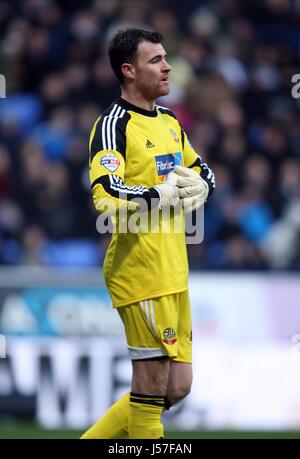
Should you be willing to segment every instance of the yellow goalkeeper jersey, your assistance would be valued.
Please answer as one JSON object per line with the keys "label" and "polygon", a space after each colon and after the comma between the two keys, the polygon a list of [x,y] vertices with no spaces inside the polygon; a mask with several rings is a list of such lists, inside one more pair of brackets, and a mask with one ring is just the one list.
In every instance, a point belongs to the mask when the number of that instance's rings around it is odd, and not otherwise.
{"label": "yellow goalkeeper jersey", "polygon": [[[186,135],[175,116],[170,110],[157,105],[153,111],[148,111],[135,106],[120,97],[106,109],[94,124],[91,132],[89,145],[90,157],[90,179],[95,207],[102,198],[112,198],[117,203],[128,203],[138,197],[144,198],[148,203],[153,198],[158,198],[158,193],[152,187],[163,182],[164,178],[177,164],[189,167],[207,176],[206,166],[189,143]],[[112,234],[112,238],[105,257],[103,268],[105,281],[111,296],[114,308],[135,303],[140,301],[186,290],[188,286],[188,266],[184,228],[181,233],[161,231],[161,224],[158,232],[145,233],[117,232]]]}

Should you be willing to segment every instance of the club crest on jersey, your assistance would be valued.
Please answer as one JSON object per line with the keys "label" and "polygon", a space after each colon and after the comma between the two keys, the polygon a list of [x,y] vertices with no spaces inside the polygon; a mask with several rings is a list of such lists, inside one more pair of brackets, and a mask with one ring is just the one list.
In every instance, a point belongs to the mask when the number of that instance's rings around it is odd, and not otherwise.
{"label": "club crest on jersey", "polygon": [[170,132],[176,143],[179,143],[180,141],[178,137],[176,132],[171,128],[170,127]]}
{"label": "club crest on jersey", "polygon": [[177,342],[177,338],[175,330],[172,328],[166,328],[163,332],[163,338],[164,336],[163,342],[169,345],[172,345],[176,343]]}
{"label": "club crest on jersey", "polygon": [[181,152],[177,152],[173,154],[167,154],[163,155],[155,156],[157,171],[158,176],[163,176],[174,170],[174,166],[177,165],[182,165],[182,154]]}
{"label": "club crest on jersey", "polygon": [[101,166],[105,167],[105,168],[111,172],[113,172],[117,170],[120,165],[120,161],[118,157],[114,154],[106,154],[101,158],[100,162]]}

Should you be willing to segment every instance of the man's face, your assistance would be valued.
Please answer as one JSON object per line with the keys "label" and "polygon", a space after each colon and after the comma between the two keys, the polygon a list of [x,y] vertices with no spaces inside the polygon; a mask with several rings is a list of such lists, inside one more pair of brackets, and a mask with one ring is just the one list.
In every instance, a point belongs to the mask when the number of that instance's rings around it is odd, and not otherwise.
{"label": "man's face", "polygon": [[134,66],[135,70],[135,80],[134,80],[136,87],[146,100],[154,100],[161,96],[169,94],[169,74],[171,67],[166,60],[166,52],[161,44],[157,44],[150,42],[144,41],[139,44],[137,51],[137,58]]}

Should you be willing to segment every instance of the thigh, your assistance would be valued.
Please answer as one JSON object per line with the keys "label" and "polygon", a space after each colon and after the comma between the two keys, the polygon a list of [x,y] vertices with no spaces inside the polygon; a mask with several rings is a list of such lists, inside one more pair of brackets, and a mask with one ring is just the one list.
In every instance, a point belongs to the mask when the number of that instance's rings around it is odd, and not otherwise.
{"label": "thigh", "polygon": [[132,362],[133,366],[132,382],[131,387],[132,392],[141,394],[145,394],[155,396],[165,396],[167,389],[169,376],[170,360],[167,358],[163,359],[153,360],[146,360],[140,361],[136,360]]}
{"label": "thigh", "polygon": [[171,402],[175,403],[189,393],[192,383],[193,376],[192,369],[192,364],[182,362],[170,361],[169,374],[167,390],[167,395]]}

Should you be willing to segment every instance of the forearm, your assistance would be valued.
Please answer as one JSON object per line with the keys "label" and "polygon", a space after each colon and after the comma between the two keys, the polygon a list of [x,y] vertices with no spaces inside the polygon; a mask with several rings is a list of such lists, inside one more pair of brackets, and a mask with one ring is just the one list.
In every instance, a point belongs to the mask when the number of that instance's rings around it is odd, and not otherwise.
{"label": "forearm", "polygon": [[142,204],[148,210],[158,205],[160,196],[158,191],[154,188],[148,188],[144,186],[132,186],[128,185],[117,175],[110,174],[101,177],[95,180],[92,184],[93,199],[95,207],[99,212],[104,211],[104,207],[117,211],[118,209],[125,208],[132,210],[137,210]]}

